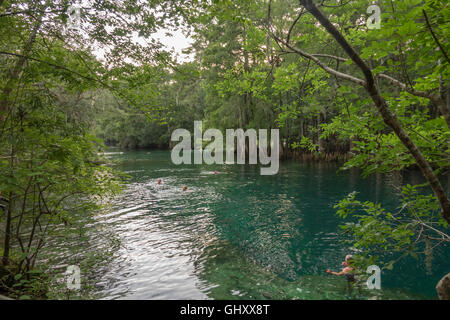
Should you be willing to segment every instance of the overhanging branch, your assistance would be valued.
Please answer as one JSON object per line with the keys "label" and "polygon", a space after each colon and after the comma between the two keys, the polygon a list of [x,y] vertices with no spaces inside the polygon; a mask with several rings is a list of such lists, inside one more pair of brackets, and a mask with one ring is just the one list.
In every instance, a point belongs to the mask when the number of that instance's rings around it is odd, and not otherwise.
{"label": "overhanging branch", "polygon": [[340,72],[334,69],[329,67],[317,58],[314,54],[310,54],[304,51],[293,46],[277,36],[274,33],[270,32],[271,36],[275,39],[277,43],[281,43],[288,48],[294,53],[296,53],[307,59],[312,60],[314,63],[327,72],[338,77],[355,83],[363,86],[367,85],[365,81],[359,78]]}

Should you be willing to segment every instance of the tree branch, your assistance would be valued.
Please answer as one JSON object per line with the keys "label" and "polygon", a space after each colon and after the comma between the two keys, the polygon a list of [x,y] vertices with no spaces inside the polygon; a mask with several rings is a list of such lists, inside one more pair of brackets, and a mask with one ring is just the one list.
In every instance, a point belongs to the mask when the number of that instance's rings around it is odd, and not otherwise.
{"label": "tree branch", "polygon": [[427,27],[429,30],[432,36],[439,48],[442,53],[448,62],[450,62],[450,60],[447,54],[444,49],[440,43],[431,26],[427,15],[425,10],[423,8],[422,11],[426,21]]}
{"label": "tree branch", "polygon": [[[449,111],[445,110],[444,102],[438,94],[434,94],[430,92],[428,92],[417,90],[394,78],[384,73],[374,75],[374,77],[382,78],[389,81],[390,83],[415,96],[426,98],[430,100],[434,104],[438,107],[446,120],[450,129],[450,118]],[[343,62],[347,62],[348,59],[341,57],[328,54],[322,54],[311,54],[312,56],[317,57],[323,57],[333,59],[337,61]]]}
{"label": "tree branch", "polygon": [[320,54],[312,54],[312,56],[317,57],[323,57],[338,60],[336,61],[344,62],[348,61],[348,59],[340,57],[327,54],[322,54],[318,53]]}
{"label": "tree branch", "polygon": [[396,79],[388,75],[381,73],[375,76],[381,78],[388,80],[391,83],[397,86],[403,90],[413,95],[430,99],[435,98],[432,94],[422,91],[416,90],[410,87]]}
{"label": "tree branch", "polygon": [[286,40],[287,43],[291,42],[290,41],[290,36],[292,31],[296,24],[302,16],[303,15],[305,11],[303,7],[299,14],[290,27],[288,33]]}
{"label": "tree branch", "polygon": [[375,82],[375,79],[369,66],[364,62],[360,56],[339,31],[335,27],[331,22],[317,7],[312,0],[300,0],[300,2],[319,22],[335,40],[349,56],[352,60],[360,69],[365,77],[366,81],[364,86],[374,103],[378,111],[382,117],[386,125],[390,127],[415,160],[420,169],[430,185],[440,204],[442,217],[450,224],[450,202],[447,195],[432,168],[430,164],[403,128],[402,124],[396,116],[389,108],[385,100],[381,94]]}
{"label": "tree branch", "polygon": [[449,129],[450,129],[450,111],[445,104],[445,103],[439,94],[434,94],[427,92],[416,90],[392,77],[385,74],[379,74],[375,76],[381,78],[388,80],[391,83],[399,87],[403,90],[415,96],[422,97],[429,99],[434,105],[438,107],[446,122]]}
{"label": "tree branch", "polygon": [[83,75],[77,72],[62,66],[49,62],[39,59],[19,54],[2,51],[0,51],[0,54],[13,56],[21,58],[27,60],[35,61],[41,63],[46,64],[57,69],[67,71],[87,80],[100,83],[106,87],[110,88],[110,86],[98,79]]}
{"label": "tree branch", "polygon": [[329,67],[313,55],[303,51],[291,45],[277,36],[271,32],[271,36],[275,39],[277,43],[281,43],[291,50],[292,50],[293,53],[296,53],[307,59],[311,60],[317,65],[323,69],[327,72],[334,75],[338,77],[355,83],[360,85],[365,86],[365,81],[356,77],[337,71]]}

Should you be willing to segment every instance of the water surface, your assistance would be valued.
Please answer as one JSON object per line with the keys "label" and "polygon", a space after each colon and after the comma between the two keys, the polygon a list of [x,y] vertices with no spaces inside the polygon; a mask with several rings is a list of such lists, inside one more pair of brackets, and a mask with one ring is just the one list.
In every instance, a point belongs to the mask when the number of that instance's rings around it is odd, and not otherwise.
{"label": "water surface", "polygon": [[[107,156],[118,162],[117,167],[132,177],[124,193],[116,199],[108,212],[98,216],[98,222],[113,231],[120,239],[122,244],[114,259],[98,282],[99,292],[104,299],[347,299],[346,280],[324,274],[326,269],[339,270],[341,261],[352,249],[342,243],[343,237],[338,226],[342,221],[336,217],[333,205],[355,189],[362,200],[380,201],[388,208],[395,207],[397,200],[393,188],[388,185],[388,178],[380,176],[362,179],[357,171],[336,172],[339,167],[333,163],[306,163],[291,161],[281,163],[279,173],[274,176],[260,176],[259,166],[239,165],[172,165],[169,152],[163,151],[113,152]],[[427,274],[423,260],[407,259],[391,272],[383,270],[381,291],[362,290],[358,298],[367,299],[381,298],[393,299],[436,298],[434,287],[441,276],[450,270],[450,264],[443,253],[437,252],[433,258],[434,272]],[[186,192],[181,191],[184,184],[189,188]],[[414,177],[412,182],[420,182],[420,178]],[[157,184],[158,177],[162,179],[162,185]]]}

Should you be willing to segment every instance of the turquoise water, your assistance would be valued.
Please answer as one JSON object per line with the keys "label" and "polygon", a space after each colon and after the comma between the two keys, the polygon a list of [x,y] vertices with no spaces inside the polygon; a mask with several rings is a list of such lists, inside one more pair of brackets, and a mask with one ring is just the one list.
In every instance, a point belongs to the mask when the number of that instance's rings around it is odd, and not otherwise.
{"label": "turquoise water", "polygon": [[[333,205],[352,191],[358,190],[360,199],[382,202],[387,208],[395,206],[397,200],[391,187],[387,183],[390,178],[381,176],[362,179],[357,171],[336,172],[339,165],[330,163],[304,163],[291,161],[281,162],[279,174],[272,176],[260,176],[258,166],[238,165],[172,165],[169,153],[164,151],[110,152],[107,156],[117,162],[117,168],[131,176],[124,193],[117,198],[108,212],[98,217],[98,222],[110,229],[120,238],[122,245],[98,283],[99,293],[105,299],[348,299],[346,279],[325,275],[325,269],[338,271],[344,256],[353,250],[341,242],[343,237],[338,226],[341,222],[336,216]],[[436,298],[434,287],[442,275],[450,270],[450,263],[442,252],[437,252],[433,258],[433,272],[427,275],[424,261],[411,259],[403,262],[392,271],[382,271],[382,290],[367,290],[364,286],[354,297],[364,299],[399,299]],[[420,177],[412,176],[403,179],[416,183],[420,182]],[[162,178],[162,185],[157,184],[157,178]],[[185,184],[187,191],[181,190]]]}

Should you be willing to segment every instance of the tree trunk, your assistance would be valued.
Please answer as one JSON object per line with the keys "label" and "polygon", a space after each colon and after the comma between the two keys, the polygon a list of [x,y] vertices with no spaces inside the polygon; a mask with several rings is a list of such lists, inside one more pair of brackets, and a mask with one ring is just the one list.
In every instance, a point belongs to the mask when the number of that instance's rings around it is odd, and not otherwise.
{"label": "tree trunk", "polygon": [[450,81],[447,85],[446,92],[446,102],[447,112],[450,113]]}
{"label": "tree trunk", "polygon": [[322,113],[319,113],[318,117],[317,118],[318,125],[317,130],[318,148],[319,154],[321,154],[325,153],[325,143],[323,139],[321,138],[322,132],[321,126],[322,122]]}
{"label": "tree trunk", "polygon": [[9,200],[8,207],[6,213],[5,236],[4,237],[3,251],[2,262],[3,266],[7,266],[9,263],[10,241],[11,243],[11,229],[12,211],[14,194],[13,196],[12,192],[9,196]]}
{"label": "tree trunk", "polygon": [[380,93],[377,87],[371,70],[342,35],[322,13],[311,0],[300,0],[300,2],[320,23],[335,39],[344,50],[363,73],[366,80],[364,86],[369,94],[382,117],[384,121],[394,132],[413,157],[430,185],[439,202],[442,211],[441,214],[446,221],[450,224],[450,202],[440,182],[434,173],[429,163],[417,147],[403,128],[400,122],[394,114],[389,109],[386,102]]}
{"label": "tree trunk", "polygon": [[2,91],[0,102],[0,123],[4,121],[6,113],[8,110],[9,102],[9,98],[12,91],[15,83],[19,77],[20,74],[23,70],[28,57],[34,44],[39,30],[41,25],[41,18],[39,18],[31,33],[30,37],[27,42],[24,46],[23,51],[21,55],[14,66],[10,71],[9,78],[5,86]]}

